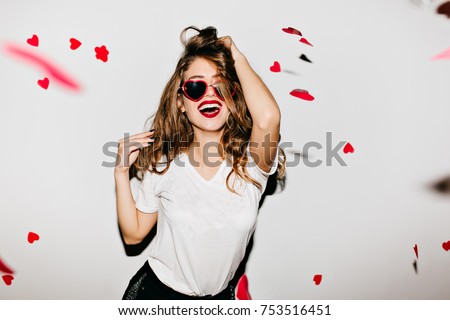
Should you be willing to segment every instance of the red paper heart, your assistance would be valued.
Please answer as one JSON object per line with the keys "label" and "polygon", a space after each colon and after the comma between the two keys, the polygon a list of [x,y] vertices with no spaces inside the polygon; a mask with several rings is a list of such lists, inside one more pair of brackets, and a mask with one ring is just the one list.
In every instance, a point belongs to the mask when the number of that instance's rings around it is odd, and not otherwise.
{"label": "red paper heart", "polygon": [[286,28],[284,28],[281,30],[287,33],[292,34],[293,34],[297,35],[302,36],[302,33],[298,30],[294,28],[290,27]]}
{"label": "red paper heart", "polygon": [[33,232],[29,232],[28,235],[28,241],[31,245],[34,241],[36,241],[40,239],[39,235]]}
{"label": "red paper heart", "polygon": [[313,279],[313,281],[314,281],[316,285],[320,285],[320,284],[322,280],[322,275],[318,274],[316,274]]}
{"label": "red paper heart", "polygon": [[105,46],[104,45],[100,47],[95,47],[96,57],[96,58],[105,62],[108,60],[108,56],[109,52]]}
{"label": "red paper heart", "polygon": [[33,46],[37,47],[39,44],[39,40],[37,35],[33,35],[31,38],[27,39],[27,43]]}
{"label": "red paper heart", "polygon": [[237,283],[236,296],[238,300],[250,300],[252,299],[248,289],[248,280],[245,274],[243,274]]}
{"label": "red paper heart", "polygon": [[33,50],[28,48],[18,46],[12,43],[7,43],[3,46],[7,53],[26,62],[30,63],[41,69],[45,70],[44,74],[52,78],[52,82],[63,86],[70,90],[76,91],[80,90],[80,84],[75,80],[63,69],[50,60],[40,55]]}
{"label": "red paper heart", "polygon": [[344,146],[343,151],[345,154],[349,153],[353,153],[354,151],[354,149],[352,145],[348,142],[346,142],[348,143]]}
{"label": "red paper heart", "polygon": [[291,95],[298,98],[305,100],[310,101],[314,100],[314,97],[308,93],[308,91],[301,89],[295,89],[291,91],[290,94]]}
{"label": "red paper heart", "polygon": [[81,43],[80,41],[74,38],[71,38],[70,40],[71,46],[70,44],[70,49],[75,50],[80,47]]}
{"label": "red paper heart", "polygon": [[270,71],[275,72],[280,72],[281,70],[281,68],[279,62],[275,61],[273,65],[270,67]]}
{"label": "red paper heart", "polygon": [[418,248],[417,244],[415,244],[414,249],[415,254],[417,259],[418,259]]}
{"label": "red paper heart", "polygon": [[305,38],[301,38],[299,41],[310,46],[314,46]]}
{"label": "red paper heart", "polygon": [[6,285],[9,285],[7,286],[11,285],[12,281],[13,279],[14,281],[14,277],[11,275],[3,275],[2,278]]}
{"label": "red paper heart", "polygon": [[4,273],[12,274],[15,272],[3,262],[1,258],[0,259],[0,271]]}
{"label": "red paper heart", "polygon": [[47,89],[49,85],[49,80],[46,76],[44,79],[40,80],[37,81],[38,85],[42,87],[43,89]]}
{"label": "red paper heart", "polygon": [[442,245],[442,246],[445,251],[449,251],[450,249],[450,241],[446,241],[448,242],[444,242]]}

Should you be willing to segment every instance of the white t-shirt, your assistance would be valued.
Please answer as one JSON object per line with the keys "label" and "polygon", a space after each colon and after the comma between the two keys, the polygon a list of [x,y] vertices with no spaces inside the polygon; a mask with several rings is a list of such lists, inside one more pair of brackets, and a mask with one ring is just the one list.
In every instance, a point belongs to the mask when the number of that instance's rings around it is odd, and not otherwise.
{"label": "white t-shirt", "polygon": [[[225,289],[243,259],[248,242],[255,229],[259,202],[266,187],[268,177],[276,171],[278,162],[278,151],[269,174],[262,171],[253,160],[247,147],[248,160],[247,169],[249,174],[262,184],[262,192],[254,184],[236,180],[235,189],[242,197],[229,191],[226,185],[226,178],[231,170],[231,165],[225,161],[216,163],[221,167],[210,180],[205,180],[190,162],[187,154],[183,153],[176,157],[165,174],[159,175],[147,171],[136,195],[136,206],[140,211],[148,213],[158,212],[157,234],[150,244],[149,264],[162,282],[176,291],[189,295],[201,296],[210,294],[214,295]],[[233,181],[234,173],[230,178],[230,187]],[[157,168],[160,172],[165,165]]]}

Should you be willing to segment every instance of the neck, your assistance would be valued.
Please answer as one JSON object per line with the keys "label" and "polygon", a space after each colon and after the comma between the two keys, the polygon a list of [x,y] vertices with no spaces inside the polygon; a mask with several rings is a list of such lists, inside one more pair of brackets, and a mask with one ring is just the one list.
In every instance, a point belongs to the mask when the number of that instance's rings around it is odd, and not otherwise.
{"label": "neck", "polygon": [[222,130],[215,132],[207,132],[194,129],[194,140],[190,148],[189,153],[194,156],[195,159],[204,163],[207,163],[212,161],[223,160],[223,156],[222,158],[219,151],[222,147],[220,141],[224,130]]}

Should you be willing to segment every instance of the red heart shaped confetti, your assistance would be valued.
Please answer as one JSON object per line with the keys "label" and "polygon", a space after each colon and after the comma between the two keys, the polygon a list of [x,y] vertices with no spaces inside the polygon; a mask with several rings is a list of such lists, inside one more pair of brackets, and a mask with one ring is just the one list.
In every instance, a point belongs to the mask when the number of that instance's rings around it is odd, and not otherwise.
{"label": "red heart shaped confetti", "polygon": [[0,271],[4,273],[12,274],[15,272],[3,262],[1,258],[0,259]]}
{"label": "red heart shaped confetti", "polygon": [[47,89],[49,85],[49,80],[46,76],[44,79],[40,80],[37,81],[38,85],[42,87],[43,89]]}
{"label": "red heart shaped confetti", "polygon": [[67,72],[57,65],[50,60],[38,54],[32,50],[23,48],[12,43],[6,43],[4,46],[6,52],[14,57],[30,63],[36,66],[40,69],[45,69],[44,75],[45,74],[52,78],[52,82],[54,81],[58,84],[63,86],[70,90],[76,91],[80,90],[80,86]]}
{"label": "red heart shaped confetti", "polygon": [[310,46],[314,46],[305,38],[301,38],[299,41]]}
{"label": "red heart shaped confetti", "polygon": [[449,251],[450,249],[450,241],[446,241],[448,242],[444,242],[442,245],[442,246],[445,251]]}
{"label": "red heart shaped confetti", "polygon": [[415,244],[414,249],[415,254],[417,259],[418,259],[418,248],[417,244]]}
{"label": "red heart shaped confetti", "polygon": [[39,44],[39,39],[37,35],[33,35],[31,38],[27,39],[27,43],[33,46],[37,47]]}
{"label": "red heart shaped confetti", "polygon": [[107,49],[104,45],[100,47],[95,47],[96,57],[98,59],[104,61],[102,62],[107,62],[108,58],[109,51]]}
{"label": "red heart shaped confetti", "polygon": [[309,101],[311,101],[315,99],[312,95],[310,95],[308,91],[301,89],[295,89],[291,91],[290,94],[291,95],[298,98]]}
{"label": "red heart shaped confetti", "polygon": [[275,61],[273,65],[270,67],[270,71],[275,72],[280,72],[281,70],[281,68],[279,62]]}
{"label": "red heart shaped confetti", "polygon": [[239,280],[237,284],[237,289],[236,296],[238,300],[250,300],[252,299],[249,292],[248,287],[248,280],[245,274],[243,274]]}
{"label": "red heart shaped confetti", "polygon": [[13,279],[14,281],[14,277],[11,275],[3,275],[2,278],[6,285],[9,285],[7,286],[11,285],[12,281]]}
{"label": "red heart shaped confetti", "polygon": [[344,146],[343,151],[345,154],[349,153],[353,153],[354,151],[354,149],[352,145],[348,142],[346,142],[348,143]]}
{"label": "red heart shaped confetti", "polygon": [[78,40],[74,38],[71,38],[70,41],[70,49],[75,50],[81,46],[81,42]]}
{"label": "red heart shaped confetti", "polygon": [[282,28],[282,31],[287,32],[285,33],[293,34],[297,35],[302,36],[302,33],[298,30],[294,28],[290,27],[286,28]]}
{"label": "red heart shaped confetti", "polygon": [[36,241],[40,239],[39,235],[33,232],[29,232],[28,235],[28,241],[31,245],[34,241]]}
{"label": "red heart shaped confetti", "polygon": [[320,285],[320,284],[322,280],[322,275],[318,274],[316,274],[313,279],[313,280],[316,285]]}

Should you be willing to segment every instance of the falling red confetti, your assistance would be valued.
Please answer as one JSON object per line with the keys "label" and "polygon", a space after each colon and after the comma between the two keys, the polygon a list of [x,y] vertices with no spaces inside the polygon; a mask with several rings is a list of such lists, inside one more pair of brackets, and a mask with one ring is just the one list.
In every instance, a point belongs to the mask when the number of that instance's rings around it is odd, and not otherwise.
{"label": "falling red confetti", "polygon": [[298,98],[305,100],[310,101],[314,100],[314,97],[311,95],[310,95],[308,91],[301,89],[295,89],[291,91],[290,94],[291,95]]}
{"label": "falling red confetti", "polygon": [[446,241],[448,242],[444,242],[442,245],[442,246],[445,251],[449,251],[450,249],[450,241]]}
{"label": "falling red confetti", "polygon": [[44,79],[40,80],[37,81],[38,85],[42,87],[43,89],[47,89],[49,85],[49,80],[46,76]]}
{"label": "falling red confetti", "polygon": [[12,274],[15,272],[3,262],[1,258],[0,259],[0,271],[4,273]]}
{"label": "falling red confetti", "polygon": [[33,232],[29,232],[28,235],[28,241],[31,245],[34,241],[36,241],[40,239],[39,235]]}
{"label": "falling red confetti", "polygon": [[436,55],[431,58],[432,60],[449,59],[450,59],[450,48],[448,48],[448,49]]}
{"label": "falling red confetti", "polygon": [[298,30],[294,28],[290,27],[286,28],[284,28],[281,30],[287,33],[292,34],[293,34],[297,35],[302,36],[302,33]]}
{"label": "falling red confetti", "polygon": [[348,143],[344,146],[343,151],[345,154],[349,153],[353,153],[354,151],[354,149],[352,145],[348,142],[346,142]]}
{"label": "falling red confetti", "polygon": [[243,274],[237,283],[236,296],[238,300],[252,300],[251,296],[248,289],[248,280],[245,274]]}
{"label": "falling red confetti", "polygon": [[3,275],[2,278],[6,285],[9,285],[7,286],[11,285],[12,281],[13,279],[14,281],[14,277],[11,275]]}
{"label": "falling red confetti", "polygon": [[305,38],[301,38],[299,41],[310,46],[314,46]]}
{"label": "falling red confetti", "polygon": [[35,53],[28,50],[29,49],[22,48],[10,43],[4,46],[5,51],[13,56],[21,59],[27,62],[32,63],[43,69],[43,73],[50,77],[52,81],[56,81],[57,83],[66,87],[71,90],[77,91],[80,89],[80,85],[74,80],[65,72],[62,69],[51,62],[39,56]]}
{"label": "falling red confetti", "polygon": [[417,244],[415,244],[414,249],[415,254],[417,259],[418,259],[418,248]]}
{"label": "falling red confetti", "polygon": [[31,38],[27,39],[27,43],[33,46],[37,47],[39,44],[39,39],[37,35],[33,35]]}
{"label": "falling red confetti", "polygon": [[95,47],[96,57],[98,59],[104,61],[102,62],[107,62],[108,58],[109,51],[107,49],[104,45],[100,47]]}
{"label": "falling red confetti", "polygon": [[281,70],[281,68],[279,62],[275,61],[273,65],[270,67],[270,71],[275,72],[280,72]]}
{"label": "falling red confetti", "polygon": [[313,280],[316,285],[320,285],[320,284],[322,280],[322,275],[318,274],[316,274],[313,279]]}
{"label": "falling red confetti", "polygon": [[78,40],[74,38],[71,38],[70,41],[70,49],[75,50],[79,48],[80,47],[82,43]]}

